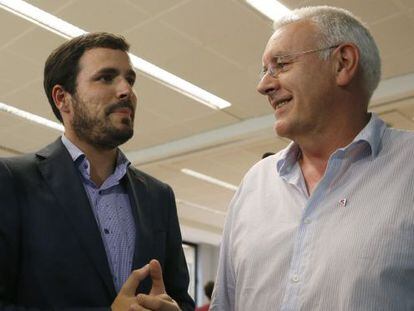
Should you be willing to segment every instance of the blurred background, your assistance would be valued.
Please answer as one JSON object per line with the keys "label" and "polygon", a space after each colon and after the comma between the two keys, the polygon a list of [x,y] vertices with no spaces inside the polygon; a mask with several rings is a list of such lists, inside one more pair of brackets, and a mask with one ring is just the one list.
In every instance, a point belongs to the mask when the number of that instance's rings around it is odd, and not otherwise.
{"label": "blurred background", "polygon": [[[288,140],[276,137],[273,131],[273,112],[266,99],[256,92],[262,52],[272,30],[272,21],[243,0],[29,0],[24,3],[32,5],[36,16],[47,13],[84,31],[107,31],[122,35],[130,42],[132,54],[214,95],[212,100],[201,100],[194,91],[183,90],[136,62],[138,77],[135,88],[138,98],[134,137],[122,147],[134,166],[171,185],[175,191],[186,255],[191,274],[191,293],[199,305],[204,301],[203,286],[205,282],[215,277],[219,244],[228,205],[246,171],[267,152],[276,152],[288,144]],[[42,89],[43,65],[51,51],[66,40],[69,35],[35,20],[30,11],[23,13],[13,6],[23,2],[0,0],[0,156],[13,156],[35,151],[52,141],[62,133],[56,123],[36,122],[38,116],[57,123]],[[281,0],[282,4],[289,10],[302,6],[324,4],[347,8],[366,22],[379,46],[383,63],[382,80],[370,104],[370,110],[376,112],[393,128],[414,129],[414,0],[335,0],[317,1]],[[226,108],[211,107],[223,103]]]}

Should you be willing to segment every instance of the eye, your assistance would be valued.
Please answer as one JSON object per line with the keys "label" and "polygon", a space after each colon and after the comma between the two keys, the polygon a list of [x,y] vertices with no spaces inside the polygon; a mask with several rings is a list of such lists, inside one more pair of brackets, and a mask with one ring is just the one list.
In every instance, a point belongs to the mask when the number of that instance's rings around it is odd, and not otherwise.
{"label": "eye", "polygon": [[134,76],[128,76],[130,77],[126,77],[127,82],[132,86],[135,84],[135,80],[136,80]]}
{"label": "eye", "polygon": [[105,83],[109,83],[112,82],[113,78],[113,76],[108,74],[104,74],[104,75],[99,76],[98,75],[97,80]]}
{"label": "eye", "polygon": [[275,65],[276,70],[279,72],[281,72],[286,71],[288,67],[291,63],[291,62],[283,60],[284,59],[278,59],[277,63]]}

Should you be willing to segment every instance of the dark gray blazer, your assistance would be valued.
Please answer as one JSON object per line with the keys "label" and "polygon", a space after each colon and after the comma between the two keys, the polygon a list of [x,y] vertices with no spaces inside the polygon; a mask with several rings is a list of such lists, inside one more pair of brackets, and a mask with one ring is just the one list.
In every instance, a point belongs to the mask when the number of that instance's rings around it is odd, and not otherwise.
{"label": "dark gray blazer", "polygon": [[[34,308],[45,309],[75,308],[79,309],[98,308],[108,308],[116,296],[111,274],[101,236],[79,174],[67,150],[59,139],[37,153],[14,158],[0,160],[0,309]],[[194,303],[187,293],[189,278],[181,243],[181,237],[173,192],[169,186],[130,166],[122,182],[126,185],[129,194],[136,225],[136,240],[133,269],[140,268],[154,258],[159,260],[161,264],[167,293],[178,302],[183,310],[194,310]],[[152,282],[148,279],[140,284],[138,292],[148,293]]]}

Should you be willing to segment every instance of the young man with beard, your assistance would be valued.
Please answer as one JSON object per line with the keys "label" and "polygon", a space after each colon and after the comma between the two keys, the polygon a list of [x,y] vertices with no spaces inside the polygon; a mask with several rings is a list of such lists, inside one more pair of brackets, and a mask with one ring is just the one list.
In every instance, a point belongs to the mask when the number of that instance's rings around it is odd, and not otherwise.
{"label": "young man with beard", "polygon": [[216,311],[271,310],[414,310],[414,172],[412,163],[414,139],[414,133],[389,128],[374,114],[367,112],[369,100],[380,79],[380,59],[376,44],[366,27],[346,10],[323,6],[299,9],[275,22],[275,31],[266,45],[262,59],[263,71],[257,90],[267,97],[276,117],[275,128],[278,135],[293,140],[289,146],[275,155],[267,157],[251,168],[244,178],[230,205],[223,236],[217,277],[210,310]]}
{"label": "young man with beard", "polygon": [[68,41],[54,51],[47,59],[44,72],[44,87],[53,111],[65,128],[64,136],[38,152],[20,157],[0,160],[0,309],[93,309],[97,308],[117,310],[194,310],[194,304],[187,292],[189,278],[182,247],[174,196],[169,186],[133,168],[118,147],[132,137],[137,98],[133,88],[136,77],[127,53],[129,46],[122,37],[106,33],[92,33]]}

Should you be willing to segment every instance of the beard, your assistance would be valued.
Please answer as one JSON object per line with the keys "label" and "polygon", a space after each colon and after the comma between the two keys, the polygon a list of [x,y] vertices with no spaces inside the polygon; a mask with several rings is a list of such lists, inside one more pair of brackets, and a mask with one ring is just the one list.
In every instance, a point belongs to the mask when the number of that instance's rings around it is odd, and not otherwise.
{"label": "beard", "polygon": [[117,109],[125,107],[129,108],[134,111],[133,106],[130,100],[126,100],[113,104],[109,105],[105,108],[103,116],[94,114],[87,109],[88,103],[83,101],[75,95],[74,97],[73,105],[74,113],[71,125],[77,137],[98,149],[109,150],[115,148],[129,140],[133,135],[133,118],[124,118],[120,121],[125,125],[121,128],[115,127],[110,118],[110,114]]}

